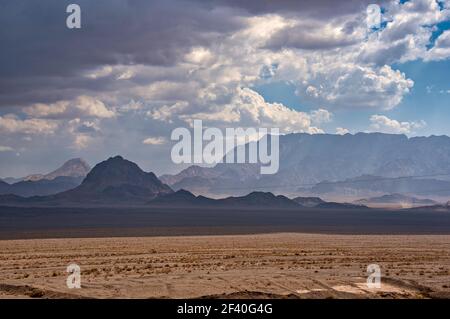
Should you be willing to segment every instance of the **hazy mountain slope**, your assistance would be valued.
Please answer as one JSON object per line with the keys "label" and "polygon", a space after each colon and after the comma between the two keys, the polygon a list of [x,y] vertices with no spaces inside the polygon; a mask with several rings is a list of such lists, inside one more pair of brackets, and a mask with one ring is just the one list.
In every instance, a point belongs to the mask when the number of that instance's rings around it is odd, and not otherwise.
{"label": "hazy mountain slope", "polygon": [[423,206],[406,209],[409,211],[419,211],[436,212],[440,212],[449,213],[450,211],[450,202],[445,203],[447,204],[442,204],[427,206]]}
{"label": "hazy mountain slope", "polygon": [[295,197],[297,198],[293,198],[292,200],[301,205],[307,207],[314,207],[320,204],[326,203],[321,198],[315,197]]}
{"label": "hazy mountain slope", "polygon": [[160,176],[159,179],[164,183],[169,185],[173,185],[187,178],[193,177],[208,178],[213,178],[219,176],[220,172],[211,168],[202,167],[195,165],[193,165],[183,170],[179,173],[174,175],[170,175],[168,174]]}
{"label": "hazy mountain slope", "polygon": [[60,176],[81,177],[85,177],[89,172],[91,168],[87,163],[87,162],[80,158],[76,158],[70,160],[66,162],[59,168],[52,172],[45,175],[44,176],[45,179],[53,179]]}
{"label": "hazy mountain slope", "polygon": [[231,164],[218,164],[212,168],[192,166],[182,171],[178,174],[173,176],[165,175],[164,179],[170,182],[169,184],[174,190],[185,189],[193,190],[194,192],[208,194],[208,193],[219,194],[249,194],[247,185],[253,185],[261,176],[259,173],[259,166],[251,164],[241,164],[237,165]]}
{"label": "hazy mountain slope", "polygon": [[78,177],[60,176],[51,180],[45,179],[34,181],[22,181],[11,185],[7,184],[8,186],[0,185],[0,194],[12,194],[26,197],[33,196],[41,196],[54,194],[72,189],[80,185],[84,177]]}
{"label": "hazy mountain slope", "polygon": [[[311,187],[323,181],[340,181],[367,175],[386,177],[391,177],[418,175],[431,175],[445,173],[450,173],[450,138],[446,136],[419,137],[409,138],[403,135],[397,135],[377,133],[364,133],[340,135],[320,134],[313,135],[300,133],[280,136],[280,167],[278,173],[271,175],[259,175],[259,164],[219,164],[212,168],[205,169],[197,168],[184,175],[180,173],[176,178],[164,177],[170,182],[175,181],[173,185],[175,189],[180,187],[193,191],[205,191],[214,194],[240,194],[255,190],[262,190],[282,193],[294,189]],[[427,187],[435,186],[430,178],[429,184],[423,186],[422,191]]]}
{"label": "hazy mountain slope", "polygon": [[48,174],[35,174],[19,179],[20,181],[6,185],[0,183],[0,194],[13,194],[26,197],[33,196],[42,196],[60,193],[74,188],[80,185],[83,179],[90,170],[89,166],[83,159],[77,158],[65,162],[62,166]]}
{"label": "hazy mountain slope", "polygon": [[23,181],[36,181],[44,179],[50,180],[60,176],[75,177],[85,177],[91,168],[86,161],[80,158],[75,158],[67,161],[57,169],[49,173],[35,174],[28,175],[24,177],[14,178],[16,177],[8,177],[1,179],[5,182],[12,184],[17,183]]}
{"label": "hazy mountain slope", "polygon": [[11,185],[1,180],[0,181],[0,194],[2,194],[6,191],[5,190],[9,189],[10,186]]}
{"label": "hazy mountain slope", "polygon": [[22,180],[29,181],[35,181],[44,179],[48,179],[50,180],[60,176],[77,177],[85,177],[90,170],[90,166],[83,159],[79,158],[75,158],[67,161],[60,167],[53,171],[47,174],[35,174],[22,178]]}
{"label": "hazy mountain slope", "polygon": [[21,181],[24,179],[22,178],[6,177],[7,178],[3,178],[2,181],[7,183],[10,184],[16,183]]}
{"label": "hazy mountain slope", "polygon": [[382,196],[358,200],[354,202],[358,204],[371,205],[375,205],[392,204],[402,206],[424,206],[435,205],[439,203],[429,199],[422,199],[414,197],[401,194],[389,194]]}
{"label": "hazy mountain slope", "polygon": [[314,194],[357,194],[364,191],[370,192],[393,193],[413,194],[422,195],[435,195],[444,196],[450,194],[450,181],[446,181],[433,179],[417,178],[386,178],[378,176],[365,175],[339,182],[322,182],[310,188],[303,188],[298,190],[303,191],[307,191]]}
{"label": "hazy mountain slope", "polygon": [[368,209],[368,207],[364,205],[358,204],[344,203],[330,202],[326,202],[324,203],[319,204],[314,208],[327,209],[337,209],[341,210],[356,209]]}

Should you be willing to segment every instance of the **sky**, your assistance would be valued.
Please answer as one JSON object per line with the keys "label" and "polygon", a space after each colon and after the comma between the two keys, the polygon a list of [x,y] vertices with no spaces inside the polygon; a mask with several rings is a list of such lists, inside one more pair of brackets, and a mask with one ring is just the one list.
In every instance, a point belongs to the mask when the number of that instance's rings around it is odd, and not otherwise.
{"label": "sky", "polygon": [[[363,132],[380,132],[413,136],[450,135],[450,0],[379,1],[381,20],[379,26],[368,22],[367,7],[374,1],[292,0],[264,1],[214,0],[210,1],[190,0],[151,1],[137,0],[58,0],[22,1],[4,0],[0,5],[0,177],[19,176],[50,171],[70,158],[81,157],[93,164],[118,154],[138,163],[144,169],[159,174],[176,172],[183,168],[170,162],[171,132],[176,127],[190,127],[194,119],[201,119],[206,127],[256,127],[279,128],[281,133],[340,134]],[[66,8],[72,2],[81,7],[81,29],[68,29]]]}

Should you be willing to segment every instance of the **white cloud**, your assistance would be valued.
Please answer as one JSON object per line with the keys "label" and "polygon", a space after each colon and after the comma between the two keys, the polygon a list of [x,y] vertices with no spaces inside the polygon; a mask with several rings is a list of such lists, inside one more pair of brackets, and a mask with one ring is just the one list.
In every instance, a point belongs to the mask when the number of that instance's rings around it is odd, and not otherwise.
{"label": "white cloud", "polygon": [[[206,125],[210,125],[222,127],[256,127],[279,128],[281,132],[297,132],[324,133],[321,129],[311,125],[311,116],[306,113],[297,111],[289,108],[280,103],[267,103],[262,96],[256,92],[248,88],[237,88],[228,103],[224,105],[220,104],[207,105],[203,106],[201,112],[196,112],[185,104],[175,104],[171,106],[164,106],[149,113],[156,119],[170,121],[177,119],[182,119],[187,123],[191,123],[193,119],[199,119],[204,121]],[[329,115],[327,111],[323,110],[316,113],[316,118],[322,117],[322,120]]]}
{"label": "white cloud", "polygon": [[116,108],[119,112],[123,113],[141,110],[144,106],[142,102],[140,101],[136,101],[133,99],[132,98],[129,102],[121,105]]}
{"label": "white cloud", "polygon": [[210,61],[212,60],[212,54],[210,50],[206,48],[202,47],[194,47],[185,57],[186,61],[190,63],[202,65],[200,64],[206,64]]}
{"label": "white cloud", "polygon": [[7,152],[14,151],[14,149],[8,146],[1,146],[0,144],[0,152]]}
{"label": "white cloud", "polygon": [[107,65],[91,71],[86,73],[85,76],[89,78],[94,79],[105,77],[109,75],[113,72],[113,67]]}
{"label": "white cloud", "polygon": [[328,50],[351,45],[363,40],[364,36],[364,29],[359,28],[351,30],[346,30],[344,24],[348,21],[329,21],[328,22],[304,18],[304,19],[286,24],[284,28],[274,33],[272,37],[267,41],[266,46],[273,50],[279,50],[285,47],[309,50]]}
{"label": "white cloud", "polygon": [[85,148],[89,146],[89,145],[92,141],[92,137],[88,135],[84,134],[79,134],[74,136],[74,140],[72,146],[74,148],[78,150],[84,149]]}
{"label": "white cloud", "polygon": [[51,104],[46,104],[38,103],[24,109],[24,113],[31,117],[40,118],[66,119],[77,118],[110,118],[115,116],[114,112],[108,109],[102,101],[89,96],[78,96],[75,100],[69,101],[61,101]]}
{"label": "white cloud", "polygon": [[175,102],[174,104],[170,105],[164,105],[147,112],[147,116],[155,120],[163,121],[167,121],[171,123],[173,122],[173,119],[171,119],[179,114],[182,114],[187,107],[188,107],[189,103],[185,101],[181,101],[183,102]]}
{"label": "white cloud", "polygon": [[339,135],[344,135],[349,133],[349,130],[345,128],[339,127],[337,127],[336,130],[336,134]]}
{"label": "white cloud", "polygon": [[428,51],[425,59],[428,61],[429,60],[439,60],[448,59],[450,56],[450,30],[446,30],[436,39],[434,47]]}
{"label": "white cloud", "polygon": [[[361,42],[331,50],[306,50],[288,47],[281,50],[270,50],[264,47],[271,36],[299,22],[274,14],[247,18],[247,27],[227,37],[222,37],[220,42],[208,48],[194,48],[185,58],[191,62],[185,62],[164,69],[148,66],[135,67],[134,71],[142,84],[119,92],[123,97],[160,105],[155,113],[154,106],[149,113],[154,119],[165,120],[171,110],[177,111],[181,105],[185,105],[185,112],[201,113],[212,104],[225,106],[233,97],[237,89],[252,87],[256,82],[269,81],[288,82],[297,87],[296,92],[300,99],[308,101],[312,105],[319,105],[327,109],[342,108],[353,109],[357,108],[390,109],[396,107],[415,84],[403,74],[386,65],[379,66],[364,62],[359,59]],[[334,27],[328,26],[329,32],[341,32],[350,24],[345,20],[341,20]],[[359,23],[353,32],[360,34],[364,29]],[[358,20],[351,22],[357,24]],[[263,74],[269,78],[264,79]],[[315,36],[320,37],[320,32]]]}
{"label": "white cloud", "polygon": [[[221,117],[229,122],[242,117],[228,105],[238,89],[251,87],[255,84],[267,81],[277,81],[288,82],[297,87],[296,92],[300,99],[307,102],[312,106],[318,105],[329,110],[338,109],[363,109],[386,110],[394,108],[400,104],[404,96],[409,93],[414,83],[407,75],[381,62],[392,62],[404,61],[424,56],[415,51],[425,49],[429,39],[430,26],[443,20],[447,14],[429,1],[420,1],[415,4],[390,3],[386,8],[385,18],[387,26],[376,33],[368,34],[365,19],[365,10],[343,17],[333,18],[325,23],[319,19],[308,17],[283,16],[279,14],[270,14],[248,17],[242,17],[245,27],[233,33],[221,35],[218,41],[206,46],[196,46],[186,53],[180,63],[167,67],[140,65],[114,67],[112,78],[130,69],[138,81],[114,93],[119,98],[144,103],[149,117],[161,121],[173,120],[172,112],[188,117],[195,114],[215,118]],[[318,27],[308,37],[308,47],[304,48],[297,40],[305,35],[289,35],[289,31],[306,25]],[[264,70],[270,70],[265,73],[267,78],[260,77]],[[387,61],[381,61],[380,57],[388,57]],[[206,114],[216,107],[214,114]],[[273,45],[277,41],[283,45]],[[334,42],[328,43],[331,38]]]}
{"label": "white cloud", "polygon": [[334,115],[330,112],[324,109],[320,109],[310,112],[310,114],[311,120],[313,124],[318,125],[325,123],[328,123],[332,121],[332,116]]}
{"label": "white cloud", "polygon": [[406,78],[405,74],[394,70],[390,67],[386,65],[379,68],[337,62],[328,65],[326,70],[324,69],[325,65],[318,65],[314,73],[314,77],[310,78],[308,85],[304,91],[300,86],[297,90],[297,95],[322,104],[336,108],[391,109],[398,105],[402,100],[404,95],[408,93],[413,86],[414,82]]}
{"label": "white cloud", "polygon": [[[388,2],[385,8],[386,12],[384,13],[383,18],[387,26],[376,33],[371,35],[367,41],[363,43],[360,58],[367,62],[371,62],[381,65],[388,63],[410,61],[419,59],[432,60],[439,59],[439,55],[434,53],[435,50],[428,50],[432,33],[435,29],[437,24],[450,19],[450,9],[441,9],[437,1],[433,0],[414,0],[403,3],[396,1]],[[450,52],[446,52],[448,57]]]}
{"label": "white cloud", "polygon": [[39,134],[53,134],[59,125],[54,121],[50,120],[38,119],[26,119],[24,120],[19,118],[13,114],[8,114],[4,116],[0,116],[0,132],[7,133]]}
{"label": "white cloud", "polygon": [[144,142],[141,143],[148,145],[161,145],[165,143],[166,141],[167,140],[163,137],[149,137],[142,141]]}
{"label": "white cloud", "polygon": [[371,124],[370,129],[377,132],[396,134],[408,134],[414,131],[425,127],[426,125],[425,121],[413,122],[401,122],[394,120],[382,115],[373,115],[370,119]]}

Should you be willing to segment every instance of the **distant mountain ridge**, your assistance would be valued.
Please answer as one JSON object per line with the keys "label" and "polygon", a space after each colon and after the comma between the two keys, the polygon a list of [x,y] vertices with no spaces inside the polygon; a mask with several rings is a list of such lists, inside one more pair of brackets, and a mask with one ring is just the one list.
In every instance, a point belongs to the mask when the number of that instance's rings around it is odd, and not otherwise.
{"label": "distant mountain ridge", "polygon": [[76,158],[67,161],[59,168],[47,174],[38,174],[30,175],[24,178],[16,179],[20,181],[13,183],[0,182],[0,194],[11,194],[28,197],[33,196],[44,196],[58,193],[75,188],[79,185],[90,170],[90,166],[81,158]]}
{"label": "distant mountain ridge", "polygon": [[414,197],[401,194],[390,194],[382,196],[358,200],[354,203],[361,204],[370,206],[373,205],[387,205],[385,204],[397,205],[405,207],[420,206],[426,206],[437,205],[437,202],[429,199],[422,199]]}
{"label": "distant mountain ridge", "polygon": [[[334,209],[338,210],[361,209],[368,209],[363,202],[351,203],[330,202],[318,197],[293,197],[292,199],[282,195],[275,195],[271,192],[253,191],[241,196],[230,196],[218,199],[209,198],[201,195],[197,196],[191,192],[183,189],[174,192],[169,186],[165,184],[151,172],[144,172],[138,165],[119,156],[115,156],[99,163],[93,168],[83,180],[80,185],[72,189],[52,195],[24,197],[9,193],[0,196],[0,205],[7,206],[58,206],[63,207],[78,206],[82,207],[99,205],[104,206],[154,206],[177,207],[218,207],[233,208],[246,207],[260,209],[270,208],[281,209]],[[52,180],[26,181],[15,184],[28,183],[34,185],[42,185],[70,178],[62,176]],[[404,195],[394,194],[387,198],[392,200],[405,199]],[[417,199],[417,203],[432,205],[433,201],[421,201]],[[14,186],[0,181],[0,188]],[[220,166],[221,170],[225,171],[230,169],[226,166]],[[234,178],[239,177],[238,173],[230,176]],[[331,183],[323,183],[324,186]]]}
{"label": "distant mountain ridge", "polygon": [[232,208],[233,207],[255,207],[263,209],[266,208],[298,208],[303,207],[285,196],[279,195],[278,196],[268,192],[253,192],[244,196],[236,197],[230,197],[219,199],[213,199],[202,196],[196,196],[185,190],[178,190],[177,192],[163,196],[149,202],[150,205],[165,205],[174,206],[182,205],[184,206],[188,205],[195,206],[215,206]]}
{"label": "distant mountain ridge", "polygon": [[323,204],[326,202],[321,199],[322,198],[316,197],[297,197],[292,200],[299,204],[306,207],[315,207],[321,204]]}
{"label": "distant mountain ridge", "polygon": [[72,189],[76,187],[82,183],[83,177],[78,177],[60,176],[51,180],[45,179],[34,181],[23,181],[12,184],[0,183],[0,194],[10,194],[27,197],[34,196],[42,196],[55,194],[61,192]]}
{"label": "distant mountain ridge", "polygon": [[[312,209],[316,208],[321,209],[369,209],[366,206],[357,204],[326,202],[318,198],[312,198],[305,201],[309,206],[306,206],[299,203],[299,198],[290,199],[282,195],[275,195],[269,192],[261,192],[255,191],[243,196],[234,196],[218,199],[213,199],[205,197],[201,195],[197,196],[186,190],[179,190],[175,192],[155,199],[149,202],[149,205],[177,207],[208,207],[235,208],[280,209]],[[314,201],[314,205],[310,204]]]}
{"label": "distant mountain ridge", "polygon": [[85,177],[91,169],[87,162],[80,158],[75,158],[67,161],[60,167],[53,171],[49,173],[45,174],[37,174],[29,175],[23,178],[23,180],[28,181],[35,181],[45,179],[51,180],[57,177],[65,176],[70,177]]}
{"label": "distant mountain ridge", "polygon": [[357,194],[365,191],[368,192],[372,192],[398,194],[413,194],[425,196],[436,195],[441,195],[443,196],[450,195],[450,181],[427,178],[402,177],[398,178],[387,178],[378,176],[366,175],[335,182],[321,182],[309,188],[299,188],[299,191],[304,192],[308,192],[319,195],[344,193],[349,194]]}
{"label": "distant mountain ridge", "polygon": [[[411,185],[413,192],[425,193],[428,188],[432,192],[439,188],[450,189],[450,140],[450,136],[410,137],[403,135],[376,133],[362,133],[341,135],[296,133],[280,136],[280,169],[275,175],[259,175],[259,164],[218,164],[213,168],[190,167],[175,175],[165,175],[164,179],[175,190],[183,188],[196,193],[205,193],[222,195],[227,194],[234,195],[247,193],[254,190],[261,190],[282,193],[291,190],[303,191],[318,195],[326,193],[325,188],[331,189],[328,185],[320,185],[321,182],[328,181],[333,182],[348,181],[351,189],[359,189],[363,184],[354,185],[354,179],[367,176],[391,179],[390,193],[401,193]],[[398,176],[429,176],[427,179],[415,179],[407,182],[395,181]],[[335,189],[339,194],[339,185]],[[247,143],[245,150],[249,148]]]}
{"label": "distant mountain ridge", "polygon": [[[0,197],[0,204],[12,204],[16,203],[34,205],[56,205],[60,206],[69,205],[131,205],[144,204],[157,197],[168,194],[173,193],[172,189],[160,181],[153,172],[145,172],[134,163],[125,159],[120,156],[115,156],[97,164],[87,175],[80,184],[73,188],[53,195],[43,196],[34,196],[27,198],[8,193]],[[0,183],[0,187],[13,187],[18,184],[29,184],[36,185],[44,183],[53,183],[58,180],[71,177],[58,177],[53,180],[25,181],[11,185],[4,183]]]}
{"label": "distant mountain ridge", "polygon": [[442,212],[449,213],[450,211],[450,201],[445,204],[440,204],[427,206],[423,206],[419,207],[410,208],[408,209],[412,211],[416,211],[420,210],[422,211],[424,210],[429,211]]}
{"label": "distant mountain ridge", "polygon": [[65,176],[74,177],[84,177],[90,172],[91,168],[87,162],[81,158],[76,158],[68,161],[64,163],[61,167],[50,173],[44,175],[44,179],[53,179],[57,177]]}
{"label": "distant mountain ridge", "polygon": [[[53,195],[45,196],[35,196],[27,198],[11,194],[0,195],[0,205],[39,206],[89,206],[96,205],[107,206],[128,205],[178,207],[219,207],[228,208],[285,209],[310,209],[313,202],[317,207],[327,204],[331,204],[330,208],[341,209],[348,209],[354,207],[364,207],[350,204],[327,203],[319,198],[297,198],[293,200],[283,195],[275,195],[269,192],[252,192],[243,196],[233,196],[220,199],[213,199],[202,196],[196,196],[190,192],[185,190],[174,191],[168,186],[162,182],[152,172],[144,172],[134,163],[119,156],[115,156],[97,164],[84,179],[81,184],[73,189]],[[29,181],[21,183],[38,183],[43,181],[33,182]],[[309,206],[300,204],[300,200]],[[320,208],[328,209],[326,205]]]}

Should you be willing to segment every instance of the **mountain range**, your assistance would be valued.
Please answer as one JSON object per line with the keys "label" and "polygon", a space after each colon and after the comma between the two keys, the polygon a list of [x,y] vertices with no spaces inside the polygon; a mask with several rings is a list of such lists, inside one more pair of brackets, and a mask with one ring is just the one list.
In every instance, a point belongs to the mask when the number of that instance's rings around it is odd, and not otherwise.
{"label": "mountain range", "polygon": [[34,181],[22,181],[12,184],[8,184],[4,182],[0,182],[0,194],[12,194],[20,196],[28,197],[33,196],[42,196],[54,194],[75,188],[81,184],[83,177],[78,177],[60,176],[51,180],[45,179]]}
{"label": "mountain range", "polygon": [[[175,190],[186,189],[197,194],[222,195],[240,195],[256,190],[261,190],[273,192],[309,195],[339,194],[349,194],[360,198],[365,195],[396,193],[407,193],[423,195],[438,194],[444,196],[450,195],[450,137],[446,136],[415,137],[409,138],[404,135],[399,135],[376,133],[362,133],[341,135],[296,133],[280,136],[280,167],[278,173],[271,175],[259,175],[259,164],[226,164],[220,163],[212,167],[191,166],[175,175],[164,175],[160,178]],[[247,143],[245,150],[249,148]]]}
{"label": "mountain range", "polygon": [[336,182],[323,181],[311,187],[305,187],[296,189],[301,193],[304,192],[323,196],[326,195],[333,195],[337,196],[341,195],[358,197],[373,194],[411,194],[423,196],[450,196],[450,181],[429,178],[411,177],[388,178],[379,176],[365,175]]}
{"label": "mountain range", "polygon": [[[212,167],[191,166],[174,175],[163,175],[159,178],[153,173],[144,172],[136,164],[118,156],[110,158],[98,164],[92,169],[81,159],[70,160],[60,168],[50,173],[36,175],[30,180],[12,184],[0,182],[0,203],[7,205],[16,203],[28,205],[32,203],[42,205],[180,205],[249,206],[256,205],[271,207],[350,208],[383,203],[391,204],[407,202],[410,206],[433,205],[434,201],[420,199],[425,196],[450,196],[450,137],[439,136],[409,138],[403,135],[372,133],[347,134],[343,136],[323,134],[312,135],[300,133],[280,136],[280,169],[275,175],[260,175],[259,164],[218,164]],[[354,197],[349,204],[324,201],[330,195]],[[249,144],[240,146],[248,150]],[[216,200],[207,197],[222,198]],[[363,197],[367,199],[353,201]]]}
{"label": "mountain range", "polygon": [[400,194],[390,194],[382,196],[358,200],[353,203],[374,207],[387,207],[404,208],[422,206],[428,206],[437,205],[437,202],[429,199],[422,199],[414,197],[404,195]]}
{"label": "mountain range", "polygon": [[228,208],[251,207],[260,209],[273,208],[279,209],[283,208],[296,209],[316,207],[321,208],[333,208],[337,209],[344,208],[365,208],[361,205],[330,203],[325,202],[318,198],[300,198],[290,199],[282,195],[275,195],[269,192],[252,192],[244,196],[232,196],[220,199],[213,199],[202,196],[197,196],[186,190],[179,190],[175,192],[168,186],[159,180],[154,173],[145,172],[134,163],[116,155],[98,164],[89,172],[80,185],[72,189],[54,195],[25,197],[9,194],[0,196],[0,204],[7,206],[58,206],[62,207],[77,206],[138,206],[203,207],[224,207]]}
{"label": "mountain range", "polygon": [[114,156],[96,165],[88,174],[79,186],[73,189],[44,198],[40,198],[39,201],[46,201],[66,204],[71,203],[108,204],[136,204],[145,203],[152,199],[162,195],[168,194],[173,192],[171,188],[160,181],[154,173],[141,170],[136,164],[119,156]]}
{"label": "mountain range", "polygon": [[360,204],[344,203],[326,202],[318,198],[316,201],[312,201],[308,198],[301,198],[299,197],[292,199],[282,195],[275,195],[269,192],[261,192],[255,191],[243,196],[234,196],[218,199],[213,199],[205,197],[201,195],[197,196],[188,191],[182,189],[173,193],[156,198],[148,203],[151,206],[191,207],[207,207],[230,208],[242,208],[275,209],[303,209],[307,208],[330,209],[367,209],[368,207]]}
{"label": "mountain range", "polygon": [[0,194],[12,194],[26,197],[35,196],[41,196],[54,194],[75,188],[79,185],[90,170],[90,166],[81,158],[75,158],[66,162],[59,168],[47,174],[38,174],[30,175],[26,177],[18,179],[19,181],[11,184],[4,181],[0,181]]}
{"label": "mountain range", "polygon": [[[0,203],[5,204],[12,204],[16,203],[23,204],[56,205],[62,206],[67,205],[94,205],[143,204],[158,196],[174,192],[168,186],[159,181],[155,174],[144,172],[134,163],[124,159],[120,156],[115,156],[108,159],[96,165],[87,175],[77,187],[53,195],[43,196],[34,196],[26,198],[12,194],[0,196]],[[32,182],[37,183],[42,181]]]}
{"label": "mountain range", "polygon": [[13,177],[8,177],[1,179],[5,182],[9,184],[13,184],[22,181],[36,181],[45,179],[50,180],[63,176],[68,177],[85,177],[91,168],[87,162],[81,158],[74,158],[67,161],[61,166],[55,170],[49,173],[39,174],[33,174],[22,177],[17,178]]}

